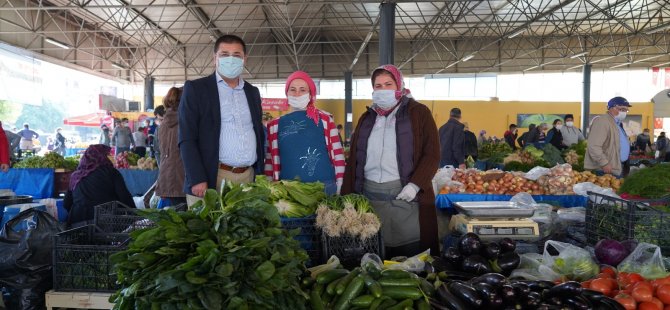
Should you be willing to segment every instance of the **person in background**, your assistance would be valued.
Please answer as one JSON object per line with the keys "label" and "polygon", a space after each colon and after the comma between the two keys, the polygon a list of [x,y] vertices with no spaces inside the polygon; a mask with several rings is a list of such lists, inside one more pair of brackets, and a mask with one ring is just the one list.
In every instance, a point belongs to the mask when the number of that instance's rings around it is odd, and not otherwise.
{"label": "person in background", "polygon": [[[162,104],[154,110],[155,122],[157,126],[156,131],[158,133],[166,112],[165,108]],[[158,135],[159,134],[155,134],[153,142],[153,155],[156,162],[159,167],[160,165],[160,161],[161,157],[160,150],[160,139]],[[180,89],[180,97],[181,95],[181,87]]]}
{"label": "person in background", "polygon": [[574,116],[571,114],[566,114],[564,118],[564,126],[560,130],[563,139],[562,144],[567,147],[571,147],[573,145],[585,140],[585,138],[581,130],[574,126]]}
{"label": "person in background", "polygon": [[[374,70],[371,78],[373,86],[373,104],[360,118],[355,131],[351,138],[350,153],[346,168],[342,194],[357,193],[362,194],[368,198],[380,219],[382,224],[381,230],[385,248],[386,257],[403,256],[411,257],[427,249],[434,253],[439,253],[438,237],[435,202],[435,196],[432,185],[432,179],[438,168],[440,157],[437,130],[431,111],[424,105],[411,98],[409,90],[405,88],[402,75],[394,65],[384,65]],[[462,137],[463,133],[463,125],[459,123]]]}
{"label": "person in background", "polygon": [[516,125],[517,124],[512,124],[510,125],[509,126],[509,130],[507,130],[504,134],[504,139],[507,144],[514,150],[516,150],[517,149],[516,142],[518,135],[518,129]]}
{"label": "person in background", "polygon": [[101,126],[101,131],[99,140],[99,144],[110,146],[110,130],[107,125],[103,124]]}
{"label": "person in background", "polygon": [[479,134],[476,139],[477,141],[477,145],[480,146],[485,142],[489,141],[490,139],[491,138],[487,139],[486,134],[487,133],[486,130],[480,130]]}
{"label": "person in background", "polygon": [[139,127],[137,131],[132,134],[135,146],[133,150],[133,152],[139,156],[141,158],[146,156],[146,151],[147,147],[146,146],[147,138],[145,134],[144,135],[145,128],[141,127]]}
{"label": "person in background", "polygon": [[0,122],[0,169],[4,174],[8,171],[10,163],[10,145],[4,130],[2,126],[2,122]]}
{"label": "person in background", "polygon": [[111,145],[115,147],[115,155],[117,156],[123,152],[130,151],[131,146],[135,144],[130,128],[128,126],[128,118],[123,118],[118,126],[114,130],[111,141]]}
{"label": "person in background", "polygon": [[265,137],[262,122],[262,110],[260,93],[257,87],[245,81],[241,77],[247,57],[246,45],[240,37],[233,35],[224,35],[215,41],[213,57],[216,68],[215,72],[207,77],[185,82],[179,108],[179,146],[185,169],[185,180],[184,189],[189,205],[203,197],[207,189],[221,189],[222,181],[237,183],[249,183],[254,181],[254,174],[263,174],[265,153],[264,145]]}
{"label": "person in background", "polygon": [[608,101],[608,110],[606,115],[595,117],[591,124],[587,144],[587,150],[584,162],[584,168],[588,170],[594,170],[596,174],[611,174],[618,177],[623,177],[627,176],[629,168],[628,162],[630,151],[630,144],[626,133],[622,125],[631,106],[629,102],[623,97],[614,97]]}
{"label": "person in background", "polygon": [[178,110],[182,92],[182,88],[171,87],[163,99],[163,105],[165,113],[157,132],[157,141],[161,141],[160,145],[161,163],[155,194],[161,198],[158,204],[158,209],[162,209],[166,207],[175,206],[186,202],[186,198],[183,190],[185,176],[184,167],[179,149],[178,140],[179,123]]}
{"label": "person in background", "polygon": [[19,149],[21,138],[21,136],[11,131],[7,130],[5,132],[6,137],[9,142],[9,152],[10,160],[15,159],[16,159],[16,153],[20,153],[20,147]]}
{"label": "person in background", "polygon": [[519,145],[522,149],[526,146],[526,142],[527,142],[529,137],[528,136],[535,130],[536,126],[535,124],[530,124],[528,129],[529,130],[525,132],[519,137],[518,137],[517,141]]}
{"label": "person in background", "polygon": [[652,148],[652,144],[650,134],[650,130],[647,128],[645,128],[642,133],[641,133],[636,137],[635,148],[635,149],[644,154],[645,153]]}
{"label": "person in background", "polygon": [[548,124],[546,123],[542,123],[538,126],[539,130],[539,143],[542,144],[549,142],[546,139],[546,133],[548,129]]}
{"label": "person in background", "polygon": [[262,121],[265,139],[264,146],[264,150],[267,150],[268,148],[268,140],[269,134],[267,125],[273,118],[271,114],[267,112],[264,112],[262,116]]}
{"label": "person in background", "polygon": [[36,139],[40,136],[37,133],[29,128],[29,124],[26,123],[22,126],[25,128],[17,133],[21,136],[20,149],[22,151],[32,151],[33,149],[33,139]]}
{"label": "person in background", "polygon": [[524,141],[524,147],[526,146],[533,145],[537,147],[542,143],[544,142],[544,138],[545,136],[544,132],[546,124],[547,123],[541,123],[540,125],[536,126],[532,129],[529,126],[529,130]]}
{"label": "person in background", "polygon": [[65,143],[66,139],[65,138],[62,134],[62,128],[58,127],[60,128],[57,128],[56,133],[54,144],[54,152],[62,156],[66,155],[65,154],[66,145]]}
{"label": "person in background", "polygon": [[464,138],[465,133],[464,126],[460,121],[461,117],[461,110],[458,108],[452,108],[450,112],[450,118],[439,130],[441,154],[440,166],[443,167],[447,165],[462,169],[465,169]]}
{"label": "person in background", "polygon": [[266,154],[265,174],[274,181],[299,179],[304,182],[322,182],[328,195],[339,193],[343,179],[345,167],[345,161],[343,149],[332,115],[318,109],[314,105],[316,98],[316,86],[313,80],[306,72],[296,71],[288,77],[285,86],[285,92],[292,111],[268,123],[268,150]]}
{"label": "person in background", "polygon": [[338,124],[337,127],[338,134],[338,138],[339,138],[344,148],[345,144],[344,140],[342,140],[342,135],[344,131],[343,125],[342,124]]}
{"label": "person in background", "polygon": [[563,140],[562,133],[561,131],[563,127],[563,122],[559,119],[555,119],[553,122],[553,127],[549,131],[547,134],[546,138],[546,142],[551,144],[555,147],[560,150],[562,150],[567,148],[567,146],[563,145]]}
{"label": "person in background", "polygon": [[668,144],[668,140],[665,132],[661,132],[655,143],[656,151],[656,156],[657,160],[661,161],[665,161],[666,153],[666,148]]}
{"label": "person in background", "polygon": [[476,160],[478,156],[478,150],[479,142],[477,138],[474,133],[469,130],[469,125],[467,122],[463,123],[464,127],[464,152],[466,160],[468,156],[472,156],[473,159]]}
{"label": "person in background", "polygon": [[112,148],[101,144],[96,144],[88,147],[84,153],[77,168],[72,174],[70,178],[69,189],[66,194],[64,200],[64,207],[69,213],[67,224],[73,228],[89,224],[92,222],[94,215],[94,207],[101,204],[115,201],[119,201],[126,206],[134,208],[135,205],[132,197],[126,186],[123,178],[118,170],[113,165],[108,156]]}

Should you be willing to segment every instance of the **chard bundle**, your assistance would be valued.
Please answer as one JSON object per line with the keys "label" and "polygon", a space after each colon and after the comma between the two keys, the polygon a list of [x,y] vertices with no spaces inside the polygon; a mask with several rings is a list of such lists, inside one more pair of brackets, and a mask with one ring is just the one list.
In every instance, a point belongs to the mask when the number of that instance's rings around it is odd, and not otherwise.
{"label": "chard bundle", "polygon": [[316,211],[316,225],[324,231],[329,237],[338,237],[346,235],[357,237],[362,240],[365,240],[376,235],[379,231],[381,226],[381,222],[375,213],[368,199],[361,195],[355,194],[340,196],[334,196],[322,201]]}
{"label": "chard bundle", "polygon": [[307,217],[313,215],[319,202],[326,197],[324,184],[320,182],[304,183],[299,181],[285,180],[274,182],[268,181],[267,177],[263,176],[257,176],[256,182],[244,186],[249,187],[256,187],[265,188],[270,191],[269,202],[277,208],[281,217],[296,218]]}

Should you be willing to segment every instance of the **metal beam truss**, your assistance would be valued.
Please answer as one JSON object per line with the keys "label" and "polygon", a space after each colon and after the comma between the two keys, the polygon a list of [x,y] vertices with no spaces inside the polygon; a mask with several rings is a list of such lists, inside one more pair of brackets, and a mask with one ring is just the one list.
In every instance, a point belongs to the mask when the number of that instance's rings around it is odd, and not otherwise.
{"label": "metal beam truss", "polygon": [[[0,0],[0,41],[119,79],[141,82],[147,75],[155,77],[158,83],[181,82],[209,74],[213,69],[213,42],[220,34],[231,33],[241,35],[248,44],[247,78],[262,80],[282,79],[295,70],[304,70],[318,78],[341,79],[342,72],[351,71],[358,77],[367,76],[377,62],[379,1],[294,0]],[[585,62],[592,64],[594,69],[641,68],[670,65],[670,2],[666,0],[487,0],[409,1],[399,0],[396,13],[396,62],[407,74],[422,75],[426,74],[549,71],[579,71]],[[47,38],[56,40],[71,48],[66,49],[46,42]]]}

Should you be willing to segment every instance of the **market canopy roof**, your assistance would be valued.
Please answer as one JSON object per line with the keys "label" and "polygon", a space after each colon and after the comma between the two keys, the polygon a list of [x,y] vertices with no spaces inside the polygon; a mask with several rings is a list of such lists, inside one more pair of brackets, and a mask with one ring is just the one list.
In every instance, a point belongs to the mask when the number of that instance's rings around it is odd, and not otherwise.
{"label": "market canopy roof", "polygon": [[76,126],[95,127],[99,127],[101,124],[101,120],[105,117],[105,113],[101,112],[93,113],[77,116],[71,117],[64,119],[63,123],[66,125]]}
{"label": "market canopy roof", "polygon": [[[32,0],[8,0],[0,4],[0,41],[105,75],[137,82],[150,75],[160,82],[172,81],[179,82],[213,73],[213,40],[225,33],[239,34],[248,42],[249,57],[244,78],[257,80],[283,79],[296,69],[306,70],[315,78],[342,79],[345,71],[352,71],[355,77],[368,76],[378,63],[380,0],[343,1],[339,0],[245,0],[229,1],[207,0]],[[538,70],[581,70],[584,63],[591,63],[595,69],[665,66],[670,63],[670,3],[666,0],[480,0],[416,1],[396,0],[395,62],[408,74],[515,72]]]}

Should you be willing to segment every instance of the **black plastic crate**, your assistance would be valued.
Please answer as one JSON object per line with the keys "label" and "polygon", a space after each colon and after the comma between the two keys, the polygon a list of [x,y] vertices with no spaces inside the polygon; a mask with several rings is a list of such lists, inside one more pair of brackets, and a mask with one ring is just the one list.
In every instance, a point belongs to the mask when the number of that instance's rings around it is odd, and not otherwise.
{"label": "black plastic crate", "polygon": [[94,223],[101,233],[102,232],[108,235],[115,235],[127,236],[132,231],[153,226],[152,222],[138,214],[137,209],[129,207],[118,201],[106,203],[94,207]]}
{"label": "black plastic crate", "polygon": [[55,291],[82,291],[109,292],[117,290],[116,277],[112,264],[109,259],[110,255],[126,249],[129,238],[124,236],[99,233],[94,225],[88,225],[59,233],[53,237],[53,286]]}
{"label": "black plastic crate", "polygon": [[283,228],[289,230],[300,228],[300,233],[293,238],[300,242],[301,247],[306,251],[310,258],[307,264],[309,266],[314,266],[322,263],[322,259],[321,230],[316,227],[316,223],[315,216],[309,216],[311,217],[297,218],[281,218],[281,223]]}
{"label": "black plastic crate", "polygon": [[384,247],[381,232],[365,240],[347,235],[336,237],[329,237],[326,233],[322,233],[321,237],[323,249],[323,256],[324,260],[334,255],[338,257],[341,263],[345,268],[350,269],[360,265],[360,262],[363,256],[367,253],[372,253],[377,254],[380,258],[384,259]]}
{"label": "black plastic crate", "polygon": [[586,237],[588,245],[595,245],[600,239],[607,238],[621,241],[631,239],[658,245],[665,256],[670,255],[670,212],[665,212],[666,208],[670,203],[669,199],[651,200],[626,200],[595,193],[589,192],[589,199],[586,212]]}

